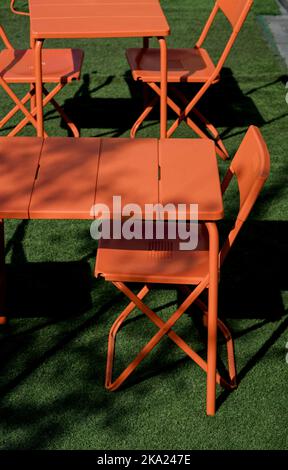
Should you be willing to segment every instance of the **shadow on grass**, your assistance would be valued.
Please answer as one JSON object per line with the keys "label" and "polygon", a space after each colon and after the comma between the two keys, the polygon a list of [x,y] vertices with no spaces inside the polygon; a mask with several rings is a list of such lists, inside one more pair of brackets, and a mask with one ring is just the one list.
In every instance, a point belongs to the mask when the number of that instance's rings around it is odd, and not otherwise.
{"label": "shadow on grass", "polygon": [[[97,136],[108,136],[118,137],[129,131],[143,109],[143,88],[142,84],[133,80],[129,70],[124,76],[131,98],[104,98],[95,96],[100,89],[109,86],[113,81],[114,77],[110,76],[100,85],[93,88],[91,84],[91,78],[89,74],[84,74],[82,83],[73,98],[66,100],[64,106],[65,111],[72,119],[79,129],[108,129],[107,132],[96,133]],[[231,135],[232,130],[237,127],[247,127],[252,124],[260,127],[287,116],[288,112],[268,122],[263,118],[252,98],[253,93],[263,88],[268,88],[278,83],[286,84],[287,79],[284,75],[269,83],[254,87],[244,95],[230,68],[223,68],[221,75],[221,79],[219,83],[211,87],[199,102],[198,108],[216,127],[225,128],[220,137],[224,138]],[[192,99],[198,89],[197,85],[183,83],[178,86],[188,99]],[[144,128],[154,125],[154,121],[159,121],[159,106],[156,106],[143,123]],[[168,119],[174,120],[176,116],[174,112],[168,109]],[[148,88],[146,99],[154,97],[154,93]],[[173,91],[167,91],[173,98]],[[65,128],[65,123],[60,124]],[[194,115],[192,119],[197,120]]]}
{"label": "shadow on grass", "polygon": [[72,262],[57,262],[29,263],[18,265],[9,264],[6,268],[7,278],[7,305],[8,315],[10,318],[25,317],[47,317],[57,319],[66,318],[83,313],[90,309],[92,305],[91,300],[91,292],[92,284],[91,271],[89,263],[84,261],[74,261]]}
{"label": "shadow on grass", "polygon": [[[249,343],[249,334],[258,330],[261,335],[261,329],[271,323],[271,334],[254,356],[250,358],[244,367],[238,371],[238,384],[242,381],[286,330],[288,326],[287,312],[284,305],[282,294],[288,290],[288,284],[287,277],[281,276],[288,253],[287,241],[288,233],[288,222],[248,222],[244,227],[222,270],[219,292],[219,315],[230,327],[235,341],[240,338],[246,336]],[[179,373],[179,368],[190,360],[185,357],[165,365],[162,361],[153,359],[152,363],[148,360],[141,366],[141,370],[135,372],[121,388],[127,389],[136,384],[162,374]],[[204,327],[200,333],[203,344],[198,353],[206,358],[206,345],[207,333]],[[187,312],[193,321],[195,314],[196,320],[194,326],[201,327],[197,319],[197,310],[193,307]],[[253,324],[241,329],[241,320],[256,320]],[[219,406],[229,394],[224,390],[219,399]],[[142,317],[138,316],[124,323],[136,322]],[[173,302],[168,302],[162,309],[173,306]],[[222,374],[223,365],[219,357],[219,368]],[[184,300],[179,296],[178,305]],[[174,301],[175,311],[178,303]],[[160,311],[158,306],[154,311]],[[125,335],[125,327],[122,334]]]}
{"label": "shadow on grass", "polygon": [[[243,369],[238,372],[238,380],[242,380],[281,335],[287,325],[287,318],[282,319],[286,314],[281,293],[287,291],[287,277],[280,275],[284,268],[283,264],[287,256],[288,222],[247,222],[223,268],[219,290],[219,316],[229,323],[233,319],[233,327],[244,319],[255,320],[255,324],[235,332],[234,339],[247,335],[248,341],[250,332],[261,328],[271,321],[271,336],[263,345],[255,356],[250,359]],[[122,295],[115,295],[107,302],[103,291],[103,304],[94,318],[93,311],[94,307],[90,293],[101,285],[107,285],[100,281],[93,281],[90,267],[86,261],[62,263],[26,263],[20,239],[24,238],[26,221],[15,232],[13,245],[18,254],[14,254],[14,260],[7,268],[7,280],[8,288],[7,297],[8,315],[12,318],[41,318],[41,324],[25,332],[29,335],[38,329],[45,328],[49,325],[68,319],[72,321],[72,330],[57,344],[51,350],[47,350],[41,358],[37,358],[29,367],[30,372],[58,350],[77,337],[89,326],[99,319],[99,312],[105,313],[110,307],[119,311],[119,302],[124,306]],[[126,388],[156,375],[169,373],[178,370],[180,364],[185,362],[186,358],[167,366],[145,363],[140,372],[136,371],[133,377],[127,381]],[[161,306],[163,310],[174,305],[170,300]],[[105,355],[99,358],[104,371]],[[28,371],[22,371],[19,377],[20,382]],[[80,319],[80,324],[73,329],[73,322]],[[92,311],[87,321],[85,314]],[[9,343],[9,333],[4,340]],[[205,355],[205,344],[201,352]],[[7,390],[7,384],[2,391]],[[10,384],[9,389],[14,387]],[[18,242],[14,239],[18,237]]]}
{"label": "shadow on grass", "polygon": [[[112,424],[115,432],[122,433],[123,415],[132,411],[118,406],[119,395],[106,392],[104,386],[107,334],[113,320],[110,313],[121,311],[127,304],[126,299],[109,284],[101,280],[94,281],[91,272],[85,261],[66,263],[27,263],[22,244],[27,223],[23,223],[15,232],[10,250],[17,249],[8,270],[8,303],[11,317],[15,319],[10,328],[1,335],[0,344],[1,355],[6,358],[1,364],[1,375],[0,396],[3,428],[12,435],[20,428],[23,432],[14,444],[10,437],[5,448],[46,448],[52,435],[61,437],[66,431],[59,416],[68,413],[103,417],[100,427],[105,433]],[[281,276],[282,266],[287,258],[288,222],[254,222],[246,224],[223,269],[220,286],[219,313],[228,324],[232,322],[232,333],[236,342],[241,337],[245,337],[248,345],[253,339],[252,331],[258,331],[261,338],[261,345],[238,371],[238,379],[240,383],[287,330],[288,322],[281,294],[287,290],[287,277]],[[160,343],[159,347],[127,381],[121,390],[123,394],[131,390],[135,399],[134,414],[144,388],[148,395],[154,377],[175,376],[177,384],[181,383],[181,369],[191,362],[189,358],[169,355],[172,349],[166,339]],[[59,391],[57,401],[46,397],[44,403],[33,395],[38,387],[43,391],[50,381],[61,388],[65,382],[64,390]],[[117,351],[117,362],[123,366],[130,348],[131,334],[124,329],[121,334],[124,340],[124,350],[120,347]],[[134,346],[139,350],[137,345],[149,338],[145,329],[135,321],[132,330],[136,336]],[[173,308],[173,303],[164,297],[156,310]],[[222,391],[217,401],[218,409],[230,395],[226,391]],[[184,339],[193,341],[194,321],[185,333]],[[205,358],[206,340],[196,346],[196,351]],[[21,393],[21,407],[6,401]],[[260,332],[267,323],[271,324],[271,334]],[[249,327],[241,327],[241,321],[250,319]],[[32,394],[30,377],[36,388]],[[24,393],[25,387],[29,390],[29,396]],[[92,336],[87,344],[87,334]],[[41,379],[35,384],[40,373]],[[140,388],[134,385],[143,383]],[[60,305],[62,312],[57,310]]]}
{"label": "shadow on grass", "polygon": [[[134,123],[142,112],[144,103],[143,84],[134,81],[129,70],[124,74],[124,80],[131,96],[126,98],[119,97],[97,97],[97,93],[106,88],[105,94],[109,96],[109,87],[115,80],[115,76],[110,75],[101,83],[94,86],[94,76],[97,72],[84,74],[80,85],[73,97],[65,100],[63,108],[66,113],[78,127],[79,131],[95,129],[95,137],[120,137],[129,132]],[[288,75],[281,75],[275,80],[252,88],[245,93],[241,89],[231,70],[224,67],[221,73],[221,80],[210,88],[196,106],[216,128],[222,128],[220,135],[223,140],[242,134],[242,130],[232,131],[236,128],[245,128],[252,124],[262,127],[287,117],[287,111],[269,120],[263,118],[253,99],[253,94],[260,90],[267,89],[281,83],[285,87],[288,80]],[[199,85],[183,83],[176,85],[189,100],[193,98],[199,89]],[[148,116],[142,125],[145,129],[156,126],[159,121],[159,105],[156,105],[154,110]],[[49,122],[59,118],[53,109],[45,112],[45,120],[49,133]],[[175,113],[168,107],[168,119],[173,121],[176,117]],[[156,96],[147,86],[146,100]],[[67,131],[68,135],[72,135],[62,119],[61,127]],[[200,127],[204,127],[193,114],[193,119]],[[173,89],[167,93],[174,99]],[[5,133],[13,128],[8,126],[4,129]],[[194,135],[190,128],[187,135]],[[181,127],[187,125],[183,123]]]}
{"label": "shadow on grass", "polygon": [[[72,98],[66,100],[64,104],[64,110],[76,125],[80,132],[84,129],[96,129],[95,137],[106,136],[105,132],[101,134],[97,133],[97,129],[108,129],[107,135],[115,137],[119,137],[130,129],[141,111],[140,107],[142,102],[140,84],[134,84],[132,78],[127,73],[124,78],[129,89],[131,98],[104,98],[95,96],[97,92],[111,84],[114,80],[114,76],[110,76],[100,85],[93,88],[91,76],[87,73],[83,75],[82,83],[79,88]],[[63,120],[60,126],[66,129],[66,125]]]}
{"label": "shadow on grass", "polygon": [[[15,444],[14,448],[31,448],[44,447],[49,443],[52,434],[60,436],[66,431],[56,414],[70,411],[89,415],[107,409],[109,399],[109,409],[115,409],[112,419],[108,414],[102,427],[111,425],[111,420],[117,421],[117,394],[107,394],[104,389],[106,351],[102,344],[107,342],[107,331],[112,322],[110,314],[114,310],[120,310],[125,307],[125,300],[101,281],[94,282],[87,259],[68,263],[27,263],[22,241],[25,237],[28,221],[23,221],[18,226],[6,249],[12,250],[11,265],[7,267],[8,281],[7,303],[11,318],[17,320],[36,319],[33,323],[18,332],[13,331],[13,327],[6,331],[1,341],[1,353],[5,359],[1,366],[2,373],[0,393],[1,400],[22,386],[31,375],[37,374],[42,365],[50,364],[51,375],[56,384],[61,377],[62,368],[54,362],[55,357],[67,355],[70,362],[70,347],[79,355],[78,362],[79,367],[74,373],[71,383],[55,404],[40,405],[33,407],[23,391],[21,407],[4,405],[0,414],[7,430],[16,430],[21,425],[24,429],[23,437]],[[262,327],[271,323],[271,335],[262,335],[263,344],[238,372],[238,381],[242,381],[287,329],[288,323],[281,293],[287,291],[287,279],[282,274],[287,253],[288,222],[254,222],[246,224],[223,269],[220,286],[219,315],[232,323],[232,332],[235,340],[246,335],[249,344],[251,331],[259,331],[260,336]],[[156,356],[151,361],[149,357],[146,362],[127,382],[122,392],[140,382],[146,382],[146,389],[149,394],[149,378],[173,374],[181,381],[181,368],[190,360],[186,357],[167,361],[156,360]],[[94,346],[76,345],[87,331],[96,329],[107,324]],[[87,100],[92,109],[97,102],[97,98],[85,97],[85,86],[76,100]],[[116,134],[129,127],[127,121],[121,129],[114,114]],[[106,108],[108,102],[103,99],[103,112],[111,125],[111,117]],[[252,106],[249,112],[255,113],[256,124],[261,126],[261,116]],[[243,319],[253,321],[249,327],[237,330]],[[224,402],[228,395],[224,390],[218,400],[218,408]],[[140,327],[137,337],[146,339],[145,332]],[[135,404],[141,398],[135,386]],[[160,355],[165,355],[165,342],[160,347]],[[205,342],[199,351],[205,358]],[[174,306],[169,302],[163,302],[162,308]],[[127,100],[119,107],[119,117],[122,106],[133,100]],[[38,334],[42,335],[43,341],[40,347]],[[113,99],[110,103],[112,108],[118,102]],[[84,393],[91,386],[91,395]],[[121,348],[116,354],[121,360]],[[222,118],[228,121],[228,116],[224,113]],[[132,120],[128,112],[126,118]],[[275,191],[282,190],[280,185]],[[247,116],[247,125],[251,123]],[[235,124],[232,118],[231,127]],[[101,377],[98,383],[96,377]]]}

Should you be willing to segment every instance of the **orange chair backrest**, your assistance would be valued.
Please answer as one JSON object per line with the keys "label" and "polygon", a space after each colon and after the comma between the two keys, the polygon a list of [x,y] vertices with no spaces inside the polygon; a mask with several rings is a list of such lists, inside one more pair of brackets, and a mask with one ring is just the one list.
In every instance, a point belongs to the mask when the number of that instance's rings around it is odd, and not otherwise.
{"label": "orange chair backrest", "polygon": [[270,172],[270,156],[265,142],[258,128],[254,126],[250,126],[230,166],[230,171],[236,176],[240,195],[240,207],[237,220],[245,221],[249,214]]}
{"label": "orange chair backrest", "polygon": [[253,0],[216,0],[214,6],[210,15],[196,44],[196,48],[200,48],[204,42],[219,10],[221,10],[232,26],[232,32],[219,60],[215,69],[215,71],[210,79],[210,83],[218,76],[222,68],[239,33],[253,4]]}
{"label": "orange chair backrest", "polygon": [[253,0],[217,0],[217,5],[222,11],[227,18],[233,28],[236,27],[238,22],[243,24],[244,21],[252,5]]}
{"label": "orange chair backrest", "polygon": [[239,211],[236,220],[235,224],[221,250],[220,259],[222,263],[242,226],[252,209],[265,182],[269,175],[270,169],[270,156],[265,142],[258,128],[254,126],[250,126],[226,174],[222,183],[222,189],[224,193],[234,175],[236,176],[240,197]]}

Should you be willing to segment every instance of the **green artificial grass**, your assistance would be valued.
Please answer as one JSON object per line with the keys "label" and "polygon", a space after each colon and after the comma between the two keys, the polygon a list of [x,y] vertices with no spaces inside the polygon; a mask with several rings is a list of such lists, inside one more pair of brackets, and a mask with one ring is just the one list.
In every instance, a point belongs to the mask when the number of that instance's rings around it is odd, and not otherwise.
{"label": "green artificial grass", "polygon": [[[260,127],[271,153],[271,175],[254,210],[224,268],[221,280],[219,311],[233,331],[239,379],[239,388],[230,394],[217,387],[217,414],[213,419],[205,416],[205,374],[168,340],[163,340],[121,390],[111,393],[105,391],[104,380],[108,331],[113,321],[126,304],[125,299],[108,283],[93,278],[96,244],[90,237],[88,221],[11,221],[6,223],[6,252],[8,287],[7,302],[11,321],[0,333],[1,369],[0,398],[0,449],[288,449],[287,424],[288,364],[285,359],[288,352],[287,279],[285,275],[288,227],[287,216],[287,143],[288,107],[285,101],[287,72],[274,47],[266,42],[257,15],[279,13],[274,0],[255,0],[255,4],[224,68],[221,83],[210,90],[202,103],[203,108],[223,134],[228,149],[233,155],[250,123]],[[85,51],[83,80],[66,87],[59,100],[78,123],[82,136],[127,136],[141,104],[140,90],[131,79],[124,53],[126,47],[139,44],[138,39],[116,40],[51,41],[46,45],[82,47]],[[193,45],[213,5],[211,0],[163,0],[162,4],[172,29],[168,43],[177,47]],[[117,345],[118,371],[130,360],[156,329],[136,312],[120,336]],[[11,15],[7,0],[0,5],[1,21],[17,48],[29,47],[29,24],[27,18]],[[180,321],[175,329],[205,357],[205,342],[188,313]],[[161,290],[151,293],[150,306],[166,318],[178,303],[176,291]],[[229,29],[224,19],[220,17],[206,44],[214,58],[218,56]],[[67,135],[67,131],[51,107],[45,112],[45,125],[49,135]],[[157,113],[146,122],[138,136],[158,136]],[[226,196],[226,217],[230,219],[239,201],[233,188]],[[9,99],[0,93],[2,114],[11,106]],[[174,136],[192,137],[190,130],[183,125]],[[224,344],[219,341],[219,360],[225,357]],[[32,127],[26,127],[22,134],[35,135]],[[229,163],[220,162],[221,174]]]}

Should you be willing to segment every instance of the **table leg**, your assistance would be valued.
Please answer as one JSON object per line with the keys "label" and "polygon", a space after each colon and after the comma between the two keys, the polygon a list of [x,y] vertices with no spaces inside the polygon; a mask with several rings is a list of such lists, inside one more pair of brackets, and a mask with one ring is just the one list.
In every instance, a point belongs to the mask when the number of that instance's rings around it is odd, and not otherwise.
{"label": "table leg", "polygon": [[161,86],[160,107],[160,138],[167,138],[167,47],[165,38],[161,37],[158,37],[159,44],[160,48],[160,59],[161,81]]}
{"label": "table leg", "polygon": [[0,325],[2,325],[6,323],[6,317],[4,316],[5,308],[6,279],[5,272],[5,258],[4,225],[4,221],[2,218],[0,221]]}
{"label": "table leg", "polygon": [[35,73],[36,83],[35,81],[36,89],[36,96],[37,118],[37,137],[43,137],[44,133],[43,114],[43,105],[42,82],[42,52],[43,40],[36,40],[35,45]]}
{"label": "table leg", "polygon": [[215,223],[208,223],[206,224],[209,234],[209,280],[208,303],[208,337],[207,360],[207,397],[206,406],[207,414],[212,416],[215,414],[216,394],[216,374],[217,352],[217,327],[218,305],[218,268],[219,264],[218,260],[219,256],[219,239],[217,227]]}

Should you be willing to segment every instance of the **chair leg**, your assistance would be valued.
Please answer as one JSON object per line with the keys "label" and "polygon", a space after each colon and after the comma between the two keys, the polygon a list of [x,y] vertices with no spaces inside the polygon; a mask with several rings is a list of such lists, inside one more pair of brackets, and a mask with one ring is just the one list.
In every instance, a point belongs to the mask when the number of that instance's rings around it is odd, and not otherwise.
{"label": "chair leg", "polygon": [[[217,325],[219,329],[223,335],[226,341],[227,355],[227,359],[229,376],[230,380],[228,386],[229,389],[233,389],[237,387],[237,376],[235,359],[234,346],[234,342],[231,333],[226,325],[218,318],[217,321]],[[208,327],[208,311],[207,307],[203,301],[199,299],[196,299],[195,303],[201,309],[204,316],[203,320],[204,326]],[[226,388],[227,388],[227,385],[223,384]]]}
{"label": "chair leg", "polygon": [[207,390],[206,411],[207,415],[213,416],[215,414],[216,404],[216,378],[217,356],[217,327],[218,305],[218,284],[219,280],[218,277],[219,239],[218,230],[216,224],[210,222],[205,224],[208,230],[209,236],[209,276],[208,299],[208,324],[207,357]]}
{"label": "chair leg", "polygon": [[148,86],[143,82],[142,90],[143,98],[143,107],[144,109],[149,105],[150,101],[149,96],[150,98],[150,91]]}
{"label": "chair leg", "polygon": [[[217,317],[217,326],[223,335],[226,341],[227,356],[227,360],[229,377],[229,381],[225,380],[217,371],[216,373],[216,382],[220,385],[228,390],[232,390],[237,388],[237,377],[233,338],[227,326]],[[206,304],[199,298],[195,299],[195,304],[199,307],[202,312],[203,316],[203,326],[208,328],[208,308]],[[187,286],[181,286],[181,290],[187,295],[192,290]],[[207,372],[207,368],[203,369]]]}
{"label": "chair leg", "polygon": [[[49,93],[43,85],[43,92],[45,96],[43,103],[43,109],[50,101],[70,129],[74,137],[79,137],[79,132],[75,124],[74,124],[54,98],[64,86],[64,84],[59,84]],[[14,136],[18,134],[31,120],[27,115],[28,111],[27,110],[26,117],[22,119],[8,135],[9,136]],[[4,117],[0,123],[0,128],[11,119],[18,110],[23,110],[17,103],[16,106]],[[35,91],[30,90],[20,102],[24,106],[30,98],[31,101],[31,108],[35,97],[34,95]],[[36,107],[33,107],[30,114],[33,119],[37,112]],[[44,136],[47,137],[47,133],[45,131]]]}
{"label": "chair leg", "polygon": [[[20,109],[18,105],[16,104],[6,115],[5,117],[1,119],[0,124],[0,128],[2,128],[19,110],[20,112]],[[21,99],[21,102],[24,106],[32,97],[31,93],[30,91]]]}
{"label": "chair leg", "polygon": [[[79,131],[76,126],[71,120],[67,114],[66,114],[62,108],[53,97],[49,99],[49,100],[54,107],[65,122],[70,129],[74,137],[78,138],[80,135]],[[49,97],[50,94],[49,93],[45,88],[43,85],[43,91],[45,95],[45,96]]]}
{"label": "chair leg", "polygon": [[[185,353],[193,360],[207,373],[207,365],[205,361],[191,348],[187,344],[187,343],[172,330],[167,332],[167,336]],[[163,327],[165,323],[161,318],[146,305],[140,301],[140,297],[138,295],[138,300],[135,296],[127,287],[123,285],[122,290],[128,297],[140,309],[159,329]],[[191,292],[189,290],[188,296]],[[219,385],[220,383],[220,376],[219,378]]]}
{"label": "chair leg", "polygon": [[[180,107],[176,105],[176,104],[172,99],[168,97],[167,99],[167,103],[170,108],[178,115],[179,120],[179,124],[181,124],[182,120],[200,137],[204,139],[209,139],[212,137],[204,133],[199,127],[189,116],[185,117],[184,116]],[[218,156],[224,160],[225,160],[230,157],[229,156],[226,150],[226,154],[217,144],[217,143],[215,139],[216,148],[216,152]],[[171,137],[174,132],[173,126],[172,126],[168,129],[167,134],[167,138]]]}
{"label": "chair leg", "polygon": [[[217,155],[224,161],[230,158],[228,153],[224,145],[219,136],[219,139],[214,137],[215,136],[205,134],[195,122],[190,119],[192,118],[186,117],[185,120],[186,124],[200,137],[206,139],[210,139],[214,140]],[[169,136],[170,136],[174,133],[172,132],[170,127],[169,132]],[[196,114],[195,109],[191,110]]]}
{"label": "chair leg", "polygon": [[[191,111],[198,117],[205,127],[206,130],[209,134],[209,136],[203,133],[203,132],[188,116],[182,120],[186,120],[187,125],[193,129],[200,137],[209,138],[213,138],[217,147],[217,154],[224,160],[230,158],[227,150],[223,142],[220,137],[219,133],[215,127],[209,122],[207,118],[203,116],[203,114],[198,111],[194,106]],[[176,96],[181,100],[184,106],[186,106],[190,103],[183,93],[177,89],[178,88],[173,87],[173,91]],[[170,136],[172,133],[170,129]],[[194,127],[191,126],[192,122]]]}
{"label": "chair leg", "polygon": [[[115,353],[116,337],[118,331],[130,313],[135,309],[136,305],[132,300],[129,304],[117,318],[113,324],[110,330],[108,340],[108,349],[107,356],[106,373],[105,386],[108,390],[112,391],[117,389],[124,381],[130,374],[126,375],[125,373],[121,378],[121,380],[117,379],[113,382],[112,380],[113,370],[114,357]],[[136,296],[141,300],[148,294],[149,290],[147,286],[144,286],[141,290]]]}
{"label": "chair leg", "polygon": [[1,76],[0,77],[0,84],[4,90],[10,97],[23,113],[26,117],[25,119],[27,123],[30,122],[37,130],[37,122],[35,118],[32,113],[31,113],[26,109],[24,104],[22,102]]}
{"label": "chair leg", "polygon": [[216,401],[216,373],[217,351],[217,311],[214,306],[210,306],[208,318],[208,337],[207,360],[207,402],[206,409],[207,415],[213,416],[215,415]]}
{"label": "chair leg", "polygon": [[[176,129],[181,123],[183,121],[201,138],[209,139],[212,137],[216,145],[216,152],[221,159],[225,160],[230,157],[215,127],[207,121],[201,113],[201,119],[200,114],[194,107],[192,110],[198,116],[205,125],[206,128],[210,135],[205,134],[193,120],[189,116],[185,116],[182,109],[169,97],[167,95],[167,105],[175,112],[178,117],[177,121],[168,129],[167,134],[168,138],[172,136]],[[130,136],[134,138],[139,127],[150,113],[158,100],[160,96],[161,91],[158,85],[154,83],[146,83],[157,94],[157,98],[151,101],[149,105],[144,110],[131,129]],[[187,103],[186,98],[177,89],[177,93],[184,105]]]}
{"label": "chair leg", "polygon": [[148,104],[146,106],[144,110],[136,121],[132,127],[130,133],[130,137],[134,139],[139,128],[142,123],[148,116],[153,109],[155,105],[158,101],[159,99],[157,95],[156,97],[152,99],[152,101]]}
{"label": "chair leg", "polygon": [[228,367],[230,382],[230,388],[233,389],[237,387],[237,377],[235,359],[234,348],[234,344],[233,339],[229,330],[225,324],[219,319],[218,320],[218,326],[224,337],[226,341],[227,353],[227,357]]}
{"label": "chair leg", "polygon": [[202,113],[194,107],[192,111],[201,121],[205,126],[212,136],[220,151],[222,151],[223,155],[223,159],[228,159],[230,158],[227,150],[222,140],[218,131],[207,119]]}
{"label": "chair leg", "polygon": [[[206,365],[204,361],[171,329],[177,321],[198,296],[206,287],[208,280],[208,276],[197,285],[194,291],[188,295],[188,296],[166,323],[162,320],[150,309],[142,301],[139,294],[144,296],[148,291],[148,287],[146,287],[147,291],[142,289],[137,297],[123,282],[113,282],[114,285],[129,298],[131,302],[128,306],[120,315],[112,327],[109,338],[108,357],[106,375],[106,387],[112,391],[116,390],[131,374],[144,359],[154,348],[165,335],[166,335],[177,344],[186,352],[185,349],[192,351],[192,357],[204,370]],[[135,306],[136,306],[154,322],[159,328],[159,330],[142,349],[135,358],[124,370],[112,384],[111,382],[113,361],[115,348],[115,343],[116,333],[124,321]]]}
{"label": "chair leg", "polygon": [[[43,101],[43,108],[48,104],[59,91],[63,88],[64,84],[59,83],[50,93],[42,86],[43,92],[46,95]],[[29,120],[26,116],[23,120],[18,123],[16,127],[7,135],[10,136],[14,136],[18,134],[29,122]],[[32,110],[31,115],[32,117],[36,116],[37,112],[37,108],[36,107]],[[45,131],[43,136],[47,137],[47,133]]]}
{"label": "chair leg", "polygon": [[[180,317],[195,300],[198,304],[198,297],[207,286],[208,277],[192,291],[188,287],[183,286],[188,296],[177,310],[166,323],[154,312],[146,305],[141,301],[149,291],[148,285],[144,287],[136,296],[123,282],[112,282],[116,287],[130,299],[130,303],[128,305],[115,321],[110,331],[108,342],[108,348],[105,387],[110,391],[116,391],[137,367],[147,355],[159,342],[165,334],[207,373],[207,379],[209,370],[208,365],[190,346],[172,330],[173,326]],[[115,353],[116,335],[126,319],[136,306],[159,328],[159,332],[151,339],[135,358],[112,383],[114,357]],[[213,415],[215,412],[215,391],[216,383],[230,390],[234,388],[233,384],[224,380],[216,370],[216,342],[217,338],[215,338],[215,367],[212,374],[215,382],[213,387],[207,388],[207,414]],[[236,375],[233,371],[233,366],[234,356],[232,339],[230,333],[223,323],[219,321],[218,326],[227,338],[231,340],[228,347],[232,358],[229,362],[230,376]],[[204,303],[199,306],[206,311],[207,309]],[[211,351],[210,354],[210,375],[211,373]],[[211,348],[211,333],[210,335],[210,350]]]}

